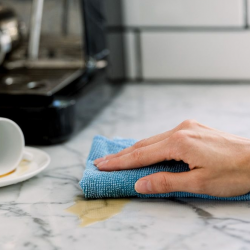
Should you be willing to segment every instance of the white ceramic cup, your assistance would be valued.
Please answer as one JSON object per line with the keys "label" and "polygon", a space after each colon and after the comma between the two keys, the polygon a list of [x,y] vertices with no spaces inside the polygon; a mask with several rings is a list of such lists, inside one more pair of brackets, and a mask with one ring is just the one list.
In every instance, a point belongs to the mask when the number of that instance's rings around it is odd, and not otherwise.
{"label": "white ceramic cup", "polygon": [[32,160],[33,156],[29,153],[24,151],[25,147],[24,136],[19,126],[14,122],[8,119],[0,117],[0,176],[4,175],[13,171],[16,169],[22,159],[31,160]]}

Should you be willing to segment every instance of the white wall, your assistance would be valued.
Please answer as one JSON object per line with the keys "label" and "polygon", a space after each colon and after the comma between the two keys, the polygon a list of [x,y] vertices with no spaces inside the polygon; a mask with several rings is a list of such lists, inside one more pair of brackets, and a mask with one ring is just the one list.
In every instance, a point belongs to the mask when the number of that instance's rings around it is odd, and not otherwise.
{"label": "white wall", "polygon": [[235,26],[237,27],[243,25],[244,8],[242,0],[124,0],[122,1],[124,17],[124,24],[127,26],[186,26],[184,27],[193,26]]}
{"label": "white wall", "polygon": [[[131,79],[160,80],[171,79],[236,80],[250,80],[250,29],[247,28],[250,23],[250,0],[119,0],[107,0],[107,8],[110,31],[110,36],[115,34],[121,38],[123,42],[119,42],[120,47],[116,47],[116,51],[112,51],[112,62],[113,72],[121,72],[113,78],[126,77]],[[117,62],[122,59],[121,49],[125,54],[125,62],[122,70]],[[114,9],[114,3],[117,5]]]}

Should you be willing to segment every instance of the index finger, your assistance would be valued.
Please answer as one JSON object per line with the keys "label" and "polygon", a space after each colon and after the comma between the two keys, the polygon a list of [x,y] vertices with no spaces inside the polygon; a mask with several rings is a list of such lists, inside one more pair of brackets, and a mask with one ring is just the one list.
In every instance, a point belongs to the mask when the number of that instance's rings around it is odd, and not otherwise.
{"label": "index finger", "polygon": [[96,159],[94,162],[95,165],[98,165],[100,162],[108,160],[128,154],[132,152],[137,149],[151,145],[161,141],[169,137],[180,128],[178,127],[175,128],[169,131],[153,136],[146,139],[141,140],[136,143],[132,146],[125,149],[116,154],[111,154],[101,158]]}
{"label": "index finger", "polygon": [[112,159],[100,162],[97,166],[99,170],[106,171],[124,170],[125,169],[139,168],[154,164],[162,161],[175,159],[176,160],[181,160],[176,157],[175,153],[176,151],[177,150],[173,150],[174,145],[169,146],[169,139],[165,139],[157,143],[141,148],[135,150],[119,157],[112,158]]}

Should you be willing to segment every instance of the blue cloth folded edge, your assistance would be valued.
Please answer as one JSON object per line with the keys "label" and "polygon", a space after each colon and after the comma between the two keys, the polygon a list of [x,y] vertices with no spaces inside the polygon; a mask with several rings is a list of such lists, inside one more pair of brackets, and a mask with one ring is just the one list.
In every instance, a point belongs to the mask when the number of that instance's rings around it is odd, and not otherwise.
{"label": "blue cloth folded edge", "polygon": [[159,172],[179,172],[190,171],[188,165],[183,162],[171,161],[162,162],[151,166],[138,169],[127,170],[107,172],[103,171],[99,171],[97,167],[93,163],[94,160],[109,154],[113,154],[133,145],[137,141],[133,139],[117,139],[110,140],[102,136],[98,135],[94,137],[91,149],[87,161],[85,170],[82,178],[79,184],[83,191],[85,198],[89,199],[104,198],[117,198],[128,197],[151,198],[182,198],[193,197],[197,198],[221,200],[242,201],[246,201],[250,200],[250,193],[244,195],[232,197],[218,197],[202,194],[198,194],[183,192],[175,192],[160,194],[153,194],[145,195],[137,193],[134,188],[136,181],[141,178],[148,175]]}

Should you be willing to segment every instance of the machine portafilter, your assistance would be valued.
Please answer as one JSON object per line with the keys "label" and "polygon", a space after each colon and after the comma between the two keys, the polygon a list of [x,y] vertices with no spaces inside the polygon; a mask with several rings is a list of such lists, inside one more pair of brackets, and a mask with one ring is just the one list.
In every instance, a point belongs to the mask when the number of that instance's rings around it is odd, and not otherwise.
{"label": "machine portafilter", "polygon": [[17,16],[15,12],[10,8],[5,7],[2,5],[0,5],[0,65],[2,64],[7,54],[9,53],[20,44],[21,39],[21,35],[22,25]]}

